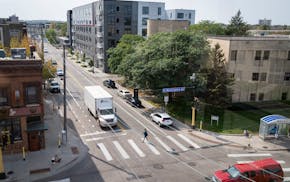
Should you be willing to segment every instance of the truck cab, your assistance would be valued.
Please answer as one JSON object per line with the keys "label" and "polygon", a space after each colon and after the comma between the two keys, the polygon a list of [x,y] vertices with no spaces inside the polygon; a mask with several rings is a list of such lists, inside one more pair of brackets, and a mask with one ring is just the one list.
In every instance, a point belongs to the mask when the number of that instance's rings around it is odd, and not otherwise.
{"label": "truck cab", "polygon": [[212,176],[212,181],[217,182],[246,182],[252,180],[258,182],[282,182],[284,174],[281,166],[278,162],[271,158],[270,158],[259,160],[252,162],[240,164],[236,164],[224,170],[220,170],[215,172],[213,178]]}

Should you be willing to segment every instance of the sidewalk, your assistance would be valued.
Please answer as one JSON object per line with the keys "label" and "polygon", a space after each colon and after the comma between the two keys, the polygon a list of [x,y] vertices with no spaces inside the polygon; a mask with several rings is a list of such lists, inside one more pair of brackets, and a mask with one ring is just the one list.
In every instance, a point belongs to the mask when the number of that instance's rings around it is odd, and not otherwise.
{"label": "sidewalk", "polygon": [[236,134],[238,135],[233,135],[219,134],[203,130],[202,131],[196,130],[189,130],[191,135],[200,139],[210,142],[214,144],[222,145],[230,147],[241,148],[247,150],[258,151],[285,151],[290,150],[290,138],[284,137],[280,137],[277,139],[272,139],[264,140],[257,135],[250,135],[250,137],[245,137],[247,136]]}
{"label": "sidewalk", "polygon": [[[25,153],[27,154],[24,161],[21,153],[10,155],[3,155],[3,159],[4,163],[5,173],[8,174],[6,179],[0,181],[10,182],[11,181],[18,181],[25,182],[39,180],[55,175],[69,169],[75,165],[79,162],[86,156],[88,149],[77,136],[69,127],[68,129],[67,136],[68,140],[66,145],[65,143],[58,147],[58,138],[62,128],[63,118],[61,118],[56,107],[53,110],[53,104],[51,101],[44,97],[44,109],[45,113],[44,122],[48,129],[45,133],[45,149],[38,151]],[[52,164],[51,159],[56,153],[62,160],[58,163]]]}

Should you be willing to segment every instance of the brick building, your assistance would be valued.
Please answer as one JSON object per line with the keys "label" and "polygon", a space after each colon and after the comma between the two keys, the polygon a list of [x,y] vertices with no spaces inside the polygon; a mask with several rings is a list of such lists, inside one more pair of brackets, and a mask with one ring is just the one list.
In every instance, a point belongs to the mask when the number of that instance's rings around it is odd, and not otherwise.
{"label": "brick building", "polygon": [[26,150],[33,151],[40,150],[41,148],[45,148],[45,137],[44,132],[47,128],[44,126],[43,117],[44,113],[42,97],[42,61],[39,59],[18,59],[20,60],[6,58],[4,59],[0,59],[0,136],[0,143],[4,149],[5,152],[20,152],[24,146]]}

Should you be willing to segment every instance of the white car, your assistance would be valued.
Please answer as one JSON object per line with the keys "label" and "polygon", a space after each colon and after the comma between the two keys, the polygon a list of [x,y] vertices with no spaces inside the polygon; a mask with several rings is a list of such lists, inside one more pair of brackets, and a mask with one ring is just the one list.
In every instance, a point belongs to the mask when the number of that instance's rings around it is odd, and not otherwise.
{"label": "white car", "polygon": [[160,127],[163,126],[169,126],[173,124],[173,122],[170,116],[171,115],[169,115],[166,113],[153,113],[151,114],[150,115],[150,116],[152,120],[153,121],[157,123]]}
{"label": "white car", "polygon": [[129,99],[133,96],[132,95],[128,90],[119,90],[118,93],[118,95],[122,97],[122,98]]}
{"label": "white car", "polygon": [[60,86],[58,82],[54,80],[53,79],[50,83],[49,87],[49,91],[52,93],[60,93]]}
{"label": "white car", "polygon": [[62,69],[57,69],[57,76],[64,76],[64,73]]}

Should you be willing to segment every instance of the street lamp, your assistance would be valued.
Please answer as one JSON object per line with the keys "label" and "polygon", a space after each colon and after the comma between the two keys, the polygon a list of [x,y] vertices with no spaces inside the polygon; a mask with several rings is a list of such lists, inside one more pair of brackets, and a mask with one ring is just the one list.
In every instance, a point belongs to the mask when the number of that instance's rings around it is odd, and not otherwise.
{"label": "street lamp", "polygon": [[60,39],[62,46],[63,44],[63,70],[64,74],[63,78],[64,86],[63,104],[64,108],[64,118],[63,129],[62,133],[63,135],[61,136],[65,135],[65,140],[67,144],[67,118],[66,101],[66,66],[65,51],[65,47],[69,45],[69,39],[65,37],[59,37],[59,41]]}

